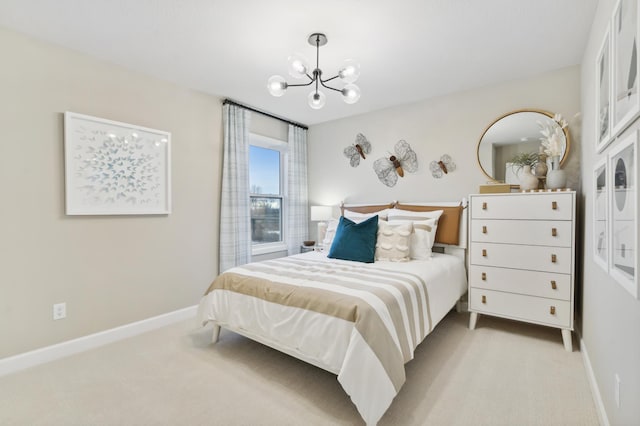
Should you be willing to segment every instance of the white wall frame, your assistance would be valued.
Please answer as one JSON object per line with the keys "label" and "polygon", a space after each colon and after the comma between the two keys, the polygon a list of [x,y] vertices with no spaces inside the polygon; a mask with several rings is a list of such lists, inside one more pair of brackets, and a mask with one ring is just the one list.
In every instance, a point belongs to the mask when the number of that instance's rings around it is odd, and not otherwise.
{"label": "white wall frame", "polygon": [[71,112],[64,112],[65,178],[66,215],[116,215],[169,214],[171,210],[171,181],[170,150],[171,134],[167,132]]}
{"label": "white wall frame", "polygon": [[595,164],[593,177],[594,181],[593,207],[593,234],[594,238],[593,245],[593,256],[595,263],[602,267],[608,273],[609,235],[608,228],[608,201],[610,181],[607,171],[607,158],[605,157]]}
{"label": "white wall frame", "polygon": [[638,179],[637,171],[639,155],[637,147],[638,131],[634,131],[618,142],[610,151],[608,155],[609,203],[609,273],[624,289],[637,298],[639,294],[638,289],[637,271],[638,261],[637,251],[638,245],[638,214],[639,210],[637,188]]}
{"label": "white wall frame", "polygon": [[640,60],[637,50],[639,35],[639,15],[638,0],[618,0],[613,13],[610,33],[612,41],[612,74],[612,100],[611,104],[612,110],[611,114],[612,124],[612,137],[619,135],[640,113],[640,95],[638,91],[638,74],[640,66]]}

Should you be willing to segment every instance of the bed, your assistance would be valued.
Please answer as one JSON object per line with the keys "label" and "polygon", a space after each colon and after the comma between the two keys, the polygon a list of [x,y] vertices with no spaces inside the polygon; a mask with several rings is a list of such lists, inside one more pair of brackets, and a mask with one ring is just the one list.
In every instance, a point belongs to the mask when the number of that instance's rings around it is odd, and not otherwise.
{"label": "bed", "polygon": [[[202,324],[213,323],[213,342],[217,341],[221,326],[333,373],[356,407],[366,424],[373,425],[382,417],[406,380],[404,364],[411,360],[415,349],[453,307],[457,305],[467,288],[466,263],[466,205],[459,203],[415,204],[401,204],[343,207],[341,220],[362,227],[374,220],[377,224],[378,246],[387,239],[380,232],[391,227],[399,234],[411,224],[411,246],[413,250],[419,222],[434,223],[421,215],[436,214],[437,229],[429,229],[436,241],[429,255],[405,261],[385,257],[380,247],[376,247],[376,259],[373,263],[336,258],[336,240],[325,251],[314,251],[235,267],[217,276],[199,303],[198,317]],[[403,245],[387,246],[391,250]]]}

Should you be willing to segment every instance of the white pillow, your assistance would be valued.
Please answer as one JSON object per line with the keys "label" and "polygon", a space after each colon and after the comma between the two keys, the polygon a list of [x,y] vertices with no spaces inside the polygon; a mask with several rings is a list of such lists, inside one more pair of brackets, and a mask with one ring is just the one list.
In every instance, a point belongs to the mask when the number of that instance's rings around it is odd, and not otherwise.
{"label": "white pillow", "polygon": [[323,246],[328,249],[331,245],[336,232],[339,221],[338,219],[332,219],[327,222],[327,228],[325,234],[325,236],[322,242]]}
{"label": "white pillow", "polygon": [[428,211],[421,212],[398,209],[388,209],[387,216],[388,220],[396,219],[397,220],[422,220],[432,218],[438,219],[443,214],[444,210],[440,210]]}
{"label": "white pillow", "polygon": [[388,212],[392,209],[384,209],[380,211],[371,213],[362,213],[351,211],[345,208],[343,216],[357,223],[359,223],[376,215],[378,215],[380,219],[384,220],[387,219]]}
{"label": "white pillow", "polygon": [[410,245],[410,257],[413,259],[424,260],[429,259],[432,255],[432,249],[435,239],[438,218],[442,215],[443,211],[439,210],[430,212],[415,212],[395,209],[389,211],[389,224],[409,223],[413,224],[414,231],[411,238]]}
{"label": "white pillow", "polygon": [[410,261],[410,242],[413,231],[413,225],[409,223],[392,225],[385,221],[379,219],[375,255],[375,260],[399,262]]}

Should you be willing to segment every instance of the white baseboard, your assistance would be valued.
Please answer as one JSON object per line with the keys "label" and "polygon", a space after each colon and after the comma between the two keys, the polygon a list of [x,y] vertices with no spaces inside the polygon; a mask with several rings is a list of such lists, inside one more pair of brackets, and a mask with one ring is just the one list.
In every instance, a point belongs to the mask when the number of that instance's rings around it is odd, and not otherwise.
{"label": "white baseboard", "polygon": [[20,354],[6,358],[0,359],[0,377],[28,368],[101,346],[146,332],[150,331],[184,320],[195,317],[197,310],[197,306],[193,306],[107,330]]}
{"label": "white baseboard", "polygon": [[588,354],[586,346],[581,336],[578,334],[580,345],[580,351],[581,351],[588,379],[594,400],[599,420],[600,426],[610,426],[608,418],[597,382]]}

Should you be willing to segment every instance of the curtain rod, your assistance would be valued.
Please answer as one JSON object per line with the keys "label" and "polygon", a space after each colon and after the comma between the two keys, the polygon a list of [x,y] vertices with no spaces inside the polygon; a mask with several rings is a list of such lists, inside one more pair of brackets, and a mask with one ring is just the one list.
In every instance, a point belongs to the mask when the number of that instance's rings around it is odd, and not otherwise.
{"label": "curtain rod", "polygon": [[237,106],[257,113],[276,119],[295,126],[300,127],[308,131],[308,126],[303,124],[286,119],[257,109],[234,101],[227,98],[223,101],[223,105],[225,104],[229,104]]}

